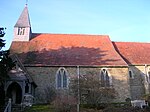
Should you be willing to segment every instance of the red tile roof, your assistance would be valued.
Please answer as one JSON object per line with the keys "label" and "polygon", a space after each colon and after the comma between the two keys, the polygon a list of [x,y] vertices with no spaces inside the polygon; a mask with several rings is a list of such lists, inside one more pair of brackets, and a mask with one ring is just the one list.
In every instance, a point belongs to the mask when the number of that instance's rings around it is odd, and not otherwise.
{"label": "red tile roof", "polygon": [[101,65],[108,66],[127,66],[126,62],[125,62],[115,50],[113,45],[108,36],[104,35],[89,35],[69,34],[33,34],[32,38],[29,42],[13,41],[10,48],[11,53],[17,53],[19,57],[24,64],[47,65],[85,65],[87,66],[96,65],[103,66]]}
{"label": "red tile roof", "polygon": [[122,56],[128,64],[137,65],[139,65],[150,64],[150,43],[145,43],[129,42],[113,42],[114,45],[116,49]]}

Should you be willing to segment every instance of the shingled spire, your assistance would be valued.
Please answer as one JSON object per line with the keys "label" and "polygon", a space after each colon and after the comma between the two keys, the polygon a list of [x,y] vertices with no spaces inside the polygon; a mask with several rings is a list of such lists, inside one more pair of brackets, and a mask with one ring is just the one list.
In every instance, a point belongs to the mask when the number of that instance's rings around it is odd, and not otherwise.
{"label": "shingled spire", "polygon": [[28,8],[26,4],[25,7],[22,12],[19,18],[14,27],[14,37],[13,41],[29,41],[31,36],[31,27],[29,15]]}
{"label": "shingled spire", "polygon": [[26,5],[19,18],[16,24],[15,23],[15,27],[31,27],[29,16],[28,9],[27,5]]}

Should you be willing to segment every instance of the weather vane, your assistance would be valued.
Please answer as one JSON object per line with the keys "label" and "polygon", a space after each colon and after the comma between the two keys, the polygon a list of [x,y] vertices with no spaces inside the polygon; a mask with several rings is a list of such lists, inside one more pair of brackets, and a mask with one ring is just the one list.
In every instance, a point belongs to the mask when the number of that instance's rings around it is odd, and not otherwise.
{"label": "weather vane", "polygon": [[26,5],[28,5],[28,0],[26,0]]}

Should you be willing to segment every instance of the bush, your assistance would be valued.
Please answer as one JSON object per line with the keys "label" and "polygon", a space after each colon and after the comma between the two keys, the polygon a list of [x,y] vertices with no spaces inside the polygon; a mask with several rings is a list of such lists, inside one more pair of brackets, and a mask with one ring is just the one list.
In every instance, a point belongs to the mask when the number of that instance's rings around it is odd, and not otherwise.
{"label": "bush", "polygon": [[102,111],[105,112],[150,112],[150,110],[145,108],[146,109],[142,109],[138,107],[133,107],[129,106],[125,107],[117,107],[119,108],[112,106],[110,106],[106,108]]}
{"label": "bush", "polygon": [[143,97],[144,100],[148,102],[148,103],[150,107],[150,94],[145,94]]}
{"label": "bush", "polygon": [[54,108],[55,108],[55,112],[76,112],[76,99],[74,97],[66,95],[61,95],[57,96],[53,102]]}
{"label": "bush", "polygon": [[94,109],[99,109],[97,110],[103,109],[107,107],[108,107],[109,104],[105,103],[100,103],[96,105],[94,104],[82,104],[81,105],[80,104],[81,108]]}
{"label": "bush", "polygon": [[44,89],[46,98],[47,101],[45,102],[50,103],[53,101],[54,101],[54,100],[56,96],[56,92],[55,87],[54,87],[50,85],[48,87],[47,85]]}
{"label": "bush", "polygon": [[83,111],[84,112],[150,112],[150,107],[146,107],[142,109],[138,107],[132,107],[131,104],[130,106],[128,102],[119,102],[117,103],[101,103],[97,105],[86,104],[82,104],[81,107]]}

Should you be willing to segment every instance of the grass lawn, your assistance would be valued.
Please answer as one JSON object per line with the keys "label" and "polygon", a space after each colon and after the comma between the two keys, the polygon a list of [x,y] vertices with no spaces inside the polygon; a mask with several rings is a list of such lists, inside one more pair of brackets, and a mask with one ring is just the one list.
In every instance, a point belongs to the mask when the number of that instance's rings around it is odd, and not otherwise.
{"label": "grass lawn", "polygon": [[[118,107],[108,106],[108,107],[102,110],[92,109],[80,107],[82,108],[80,108],[80,112],[150,112],[150,108],[147,108],[143,109],[131,107],[132,106],[126,107]],[[45,105],[47,104],[42,104],[44,105],[33,105],[32,107],[28,108],[26,108],[24,112],[55,112],[55,110],[53,106],[49,104]],[[75,111],[70,111],[73,112],[77,112]]]}
{"label": "grass lawn", "polygon": [[34,105],[30,108],[26,108],[24,112],[54,112],[54,108],[50,105]]}
{"label": "grass lawn", "polygon": [[[31,107],[30,108],[26,108],[24,112],[55,112],[55,110],[52,105],[50,105],[46,104],[48,105],[44,104],[42,105],[34,105]],[[83,108],[85,109],[81,108],[83,109],[79,108],[81,109],[80,112],[103,112],[101,111],[94,111],[94,109],[87,109]],[[72,112],[77,112],[75,111],[74,111]]]}

